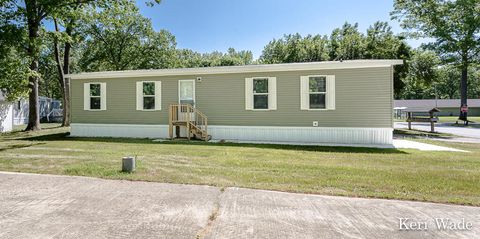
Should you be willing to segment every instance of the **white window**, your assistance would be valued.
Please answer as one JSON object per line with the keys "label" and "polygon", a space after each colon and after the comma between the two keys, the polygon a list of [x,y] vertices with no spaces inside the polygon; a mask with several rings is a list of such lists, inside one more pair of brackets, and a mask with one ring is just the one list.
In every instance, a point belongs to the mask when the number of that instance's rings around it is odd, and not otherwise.
{"label": "white window", "polygon": [[335,109],[335,75],[314,75],[312,76],[301,76],[301,110],[331,110]]}
{"label": "white window", "polygon": [[195,80],[179,80],[178,85],[179,92],[178,93],[179,99],[179,103],[182,104],[189,104],[195,107]]}
{"label": "white window", "polygon": [[324,76],[311,76],[313,77],[309,77],[309,108],[312,109],[325,109],[326,107],[326,77]]}
{"label": "white window", "polygon": [[136,90],[137,102],[136,106],[137,110],[152,111],[157,110],[161,110],[161,81],[140,81],[136,83]]}
{"label": "white window", "polygon": [[276,110],[277,106],[276,101],[276,77],[255,77],[253,78],[246,78],[245,84],[246,108],[248,110]]}
{"label": "white window", "polygon": [[99,110],[106,110],[106,83],[98,83],[94,82],[96,83],[84,83],[84,110],[90,110],[94,111]]}

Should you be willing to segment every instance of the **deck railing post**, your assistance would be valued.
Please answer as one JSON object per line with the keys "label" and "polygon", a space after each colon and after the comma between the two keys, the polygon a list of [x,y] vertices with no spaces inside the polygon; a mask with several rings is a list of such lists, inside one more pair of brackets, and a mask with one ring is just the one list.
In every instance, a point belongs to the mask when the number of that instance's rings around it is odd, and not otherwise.
{"label": "deck railing post", "polygon": [[193,134],[202,138],[203,140],[208,141],[208,121],[206,116],[201,112],[189,104],[171,104],[169,107],[169,135],[172,140],[174,137],[174,127],[176,131],[177,137],[179,137],[179,127],[185,126],[187,131],[186,134],[188,140],[190,140]]}
{"label": "deck railing post", "polygon": [[190,113],[191,115],[190,110],[191,110],[189,105],[186,105],[187,112],[186,110],[187,120],[186,124],[187,128],[187,139],[190,140]]}
{"label": "deck railing post", "polygon": [[173,128],[172,119],[173,115],[172,114],[172,109],[173,105],[170,105],[169,108],[169,138],[172,139],[173,139],[173,131],[172,126]]}
{"label": "deck railing post", "polygon": [[208,124],[208,120],[205,116],[204,121],[205,119],[205,127],[204,125],[205,129],[205,132],[206,136],[205,137],[205,141],[208,141],[208,128],[207,130]]}

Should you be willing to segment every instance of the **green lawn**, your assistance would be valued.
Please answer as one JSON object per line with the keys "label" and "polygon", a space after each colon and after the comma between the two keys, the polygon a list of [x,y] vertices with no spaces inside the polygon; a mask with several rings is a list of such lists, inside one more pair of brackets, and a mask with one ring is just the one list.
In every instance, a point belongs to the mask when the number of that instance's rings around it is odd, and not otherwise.
{"label": "green lawn", "polygon": [[[53,127],[49,129],[33,133],[17,132],[0,135],[0,170],[39,173],[77,175],[116,179],[140,180],[175,183],[216,185],[222,187],[233,186],[319,194],[415,200],[473,205],[480,206],[480,146],[471,144],[436,143],[470,151],[469,153],[447,152],[423,152],[415,150],[376,149],[362,148],[266,145],[205,143],[201,142],[190,143],[181,141],[169,142],[155,142],[145,139],[110,139],[72,138],[66,137],[67,129]],[[132,174],[123,173],[119,171],[121,167],[121,156],[135,155],[139,158],[137,171]]]}
{"label": "green lawn", "polygon": [[[439,121],[444,123],[447,122],[453,122],[453,123],[457,121],[458,119],[458,117],[456,116],[441,116],[440,118],[439,116]],[[480,117],[478,116],[471,116],[467,118],[469,119],[467,120],[472,121],[476,123],[480,123]]]}

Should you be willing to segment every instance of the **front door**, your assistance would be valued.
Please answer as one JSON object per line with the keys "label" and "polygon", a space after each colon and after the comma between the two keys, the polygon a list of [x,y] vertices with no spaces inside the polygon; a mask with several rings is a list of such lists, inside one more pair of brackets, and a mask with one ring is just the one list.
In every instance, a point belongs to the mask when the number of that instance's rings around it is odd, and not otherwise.
{"label": "front door", "polygon": [[[179,80],[179,104],[189,104],[195,107],[195,80]],[[195,118],[193,112],[187,112],[187,111],[184,107],[180,107],[179,110],[179,120],[184,121],[186,121],[188,116],[188,113],[192,122]]]}

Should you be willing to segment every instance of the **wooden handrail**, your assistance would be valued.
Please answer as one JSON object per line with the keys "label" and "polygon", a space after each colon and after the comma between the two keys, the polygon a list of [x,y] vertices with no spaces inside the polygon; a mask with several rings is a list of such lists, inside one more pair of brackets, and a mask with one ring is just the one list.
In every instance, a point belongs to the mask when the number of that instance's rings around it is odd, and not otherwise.
{"label": "wooden handrail", "polygon": [[207,116],[196,108],[189,104],[171,104],[169,108],[169,128],[170,138],[173,138],[173,128],[174,124],[179,123],[179,122],[184,123],[187,129],[187,138],[190,139],[191,134],[190,129],[194,128],[201,133],[202,139],[208,140],[208,130],[207,132],[208,124],[208,120]]}

